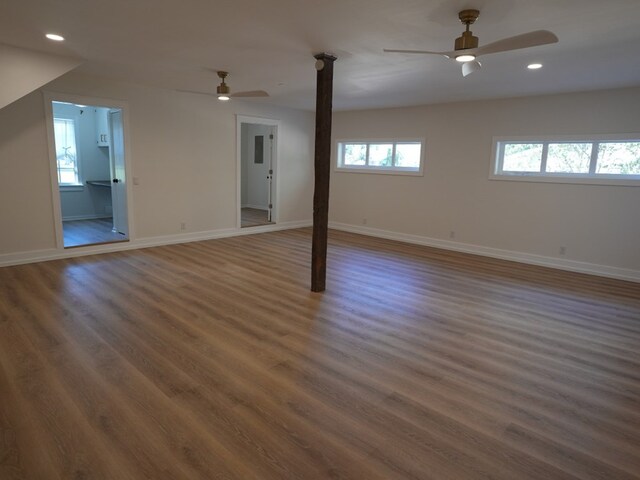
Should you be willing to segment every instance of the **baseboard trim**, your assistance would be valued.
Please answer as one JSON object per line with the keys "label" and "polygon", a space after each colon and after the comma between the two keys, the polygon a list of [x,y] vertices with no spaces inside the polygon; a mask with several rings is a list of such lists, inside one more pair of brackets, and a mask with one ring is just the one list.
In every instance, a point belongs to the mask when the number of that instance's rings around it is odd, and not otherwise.
{"label": "baseboard trim", "polygon": [[112,218],[112,215],[107,214],[104,214],[100,215],[86,215],[70,216],[64,217],[62,218],[63,222],[66,221],[90,220],[97,219]]}
{"label": "baseboard trim", "polygon": [[248,235],[307,227],[312,225],[312,220],[304,220],[242,228],[231,228],[189,233],[142,238],[121,242],[68,249],[46,249],[26,252],[22,252],[0,255],[0,267],[4,267],[32,263],[91,255],[176,244],[237,236]]}
{"label": "baseboard trim", "polygon": [[268,206],[262,205],[255,205],[249,204],[248,204],[241,205],[241,208],[249,208],[259,210],[268,211]]}
{"label": "baseboard trim", "polygon": [[543,256],[519,252],[438,239],[427,237],[384,230],[335,222],[329,222],[329,227],[333,229],[380,238],[427,246],[511,261],[569,271],[618,279],[640,283],[640,271],[576,261]]}

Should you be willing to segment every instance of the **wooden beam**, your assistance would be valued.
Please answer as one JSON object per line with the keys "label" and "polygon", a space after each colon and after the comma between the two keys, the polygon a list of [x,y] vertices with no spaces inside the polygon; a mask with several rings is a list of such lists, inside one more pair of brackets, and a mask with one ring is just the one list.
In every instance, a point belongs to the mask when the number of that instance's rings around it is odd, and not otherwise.
{"label": "wooden beam", "polygon": [[314,56],[316,59],[317,79],[316,114],[315,147],[315,178],[313,208],[312,265],[311,270],[311,292],[321,292],[325,290],[326,278],[326,267],[328,223],[330,165],[333,75],[333,64],[336,59],[333,55],[322,53]]}

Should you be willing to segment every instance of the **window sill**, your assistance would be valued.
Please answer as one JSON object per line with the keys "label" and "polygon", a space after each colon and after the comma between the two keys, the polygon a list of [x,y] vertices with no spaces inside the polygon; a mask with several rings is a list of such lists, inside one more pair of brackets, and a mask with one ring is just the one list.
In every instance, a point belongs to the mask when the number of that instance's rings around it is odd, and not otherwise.
{"label": "window sill", "polygon": [[423,176],[423,171],[407,170],[386,169],[378,168],[359,168],[355,167],[353,168],[347,167],[339,167],[334,169],[336,173],[347,173],[370,174],[397,175],[400,176]]}
{"label": "window sill", "polygon": [[591,185],[616,186],[640,186],[640,179],[634,176],[636,178],[629,178],[629,176],[593,177],[578,177],[572,176],[550,175],[546,176],[526,174],[492,174],[489,178],[490,180],[523,182],[544,183],[572,184]]}
{"label": "window sill", "polygon": [[80,184],[76,185],[60,185],[59,188],[60,192],[80,192],[84,191],[84,185]]}

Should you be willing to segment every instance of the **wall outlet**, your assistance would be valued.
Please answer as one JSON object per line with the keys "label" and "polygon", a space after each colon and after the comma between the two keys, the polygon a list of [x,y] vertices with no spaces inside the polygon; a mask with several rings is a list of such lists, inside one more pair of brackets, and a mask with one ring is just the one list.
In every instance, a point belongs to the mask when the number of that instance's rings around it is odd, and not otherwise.
{"label": "wall outlet", "polygon": [[566,247],[564,246],[560,246],[559,250],[559,254],[561,255],[565,255],[566,253]]}
{"label": "wall outlet", "polygon": [[184,231],[185,229],[186,231],[186,223],[184,222],[183,221],[180,225],[180,229]]}
{"label": "wall outlet", "polygon": [[451,239],[455,239],[456,233],[455,231],[450,231],[449,234],[449,238]]}
{"label": "wall outlet", "polygon": [[367,225],[367,218],[363,218],[362,220],[362,224],[365,225]]}

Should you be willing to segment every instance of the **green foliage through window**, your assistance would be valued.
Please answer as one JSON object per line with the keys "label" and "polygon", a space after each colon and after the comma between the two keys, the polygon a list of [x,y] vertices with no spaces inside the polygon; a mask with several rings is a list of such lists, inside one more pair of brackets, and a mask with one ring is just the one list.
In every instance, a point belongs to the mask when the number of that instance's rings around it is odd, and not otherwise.
{"label": "green foliage through window", "polygon": [[338,147],[338,167],[345,169],[362,170],[367,169],[383,171],[385,170],[396,171],[419,172],[421,166],[422,142],[339,142]]}
{"label": "green foliage through window", "polygon": [[640,175],[640,141],[634,139],[628,140],[603,140],[590,141],[543,141],[537,142],[515,141],[498,141],[495,174],[500,175],[516,175],[553,176],[583,178],[599,178],[616,176],[615,178],[627,176],[635,177]]}

